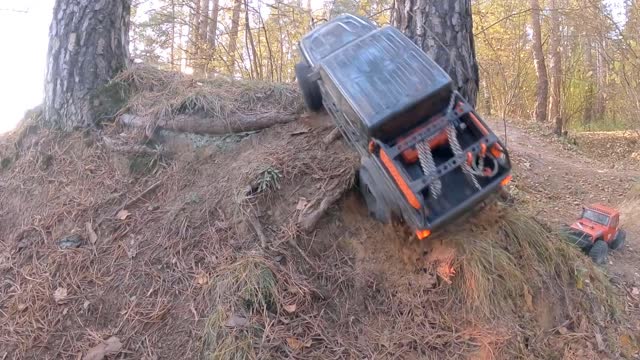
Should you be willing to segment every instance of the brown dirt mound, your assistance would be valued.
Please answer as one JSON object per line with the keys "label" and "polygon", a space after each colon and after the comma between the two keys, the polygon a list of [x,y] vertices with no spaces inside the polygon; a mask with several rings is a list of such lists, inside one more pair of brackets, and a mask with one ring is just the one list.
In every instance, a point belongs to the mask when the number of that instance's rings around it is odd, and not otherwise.
{"label": "brown dirt mound", "polygon": [[[13,159],[0,172],[0,275],[0,358],[76,358],[112,336],[121,340],[123,358],[273,359],[278,358],[437,358],[551,358],[563,353],[565,358],[599,358],[618,355],[614,332],[620,306],[604,275],[532,218],[505,204],[492,205],[445,237],[418,243],[399,225],[382,226],[369,218],[355,192],[350,192],[321,219],[313,233],[301,232],[298,219],[319,207],[322,200],[351,187],[358,160],[341,140],[327,147],[322,140],[332,130],[326,118],[314,117],[271,128],[231,142],[209,144],[185,154],[121,154],[105,144],[100,134],[91,131],[63,134],[41,129],[15,142],[15,134],[2,140],[0,157]],[[133,141],[118,129],[104,130],[124,143]],[[599,349],[598,335],[607,342]]]}
{"label": "brown dirt mound", "polygon": [[636,131],[612,131],[610,132],[580,132],[572,135],[579,149],[585,153],[607,162],[614,166],[614,163],[619,163],[623,166],[632,166],[635,168],[640,161],[640,134]]}

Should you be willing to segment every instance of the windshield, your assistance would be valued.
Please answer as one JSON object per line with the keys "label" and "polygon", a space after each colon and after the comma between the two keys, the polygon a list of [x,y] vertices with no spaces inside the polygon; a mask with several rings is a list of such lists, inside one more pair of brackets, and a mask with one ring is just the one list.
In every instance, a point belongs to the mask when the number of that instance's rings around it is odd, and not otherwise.
{"label": "windshield", "polygon": [[582,216],[584,218],[600,224],[603,225],[608,225],[609,221],[609,216],[592,210],[590,209],[585,209]]}

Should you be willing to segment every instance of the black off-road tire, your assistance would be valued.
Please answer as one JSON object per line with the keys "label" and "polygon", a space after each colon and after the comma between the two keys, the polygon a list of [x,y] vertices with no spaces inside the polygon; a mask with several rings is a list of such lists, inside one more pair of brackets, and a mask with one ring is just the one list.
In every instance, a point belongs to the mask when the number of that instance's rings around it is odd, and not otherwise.
{"label": "black off-road tire", "polygon": [[626,240],[626,232],[623,230],[619,230],[617,234],[615,239],[611,242],[609,246],[611,250],[617,250],[623,247]]}
{"label": "black off-road tire", "polygon": [[311,80],[309,76],[312,72],[312,70],[310,66],[304,62],[300,62],[295,65],[295,73],[298,84],[302,93],[305,104],[308,110],[313,112],[317,112],[321,110],[323,105],[322,102],[322,97],[319,86],[317,81]]}
{"label": "black off-road tire", "polygon": [[602,240],[597,240],[589,251],[589,255],[593,262],[599,265],[602,265],[606,263],[609,248],[607,243]]}
{"label": "black off-road tire", "polygon": [[377,188],[369,171],[366,167],[361,167],[359,171],[359,185],[360,191],[365,201],[369,215],[378,221],[385,224],[389,223],[391,220],[391,213],[388,207],[380,195],[380,190]]}

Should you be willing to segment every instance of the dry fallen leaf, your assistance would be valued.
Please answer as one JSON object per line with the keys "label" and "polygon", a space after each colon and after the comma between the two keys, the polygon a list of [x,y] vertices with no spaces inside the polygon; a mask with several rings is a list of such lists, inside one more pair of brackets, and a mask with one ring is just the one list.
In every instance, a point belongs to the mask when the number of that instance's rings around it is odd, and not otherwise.
{"label": "dry fallen leaf", "polygon": [[297,307],[296,304],[292,304],[290,305],[286,305],[283,307],[285,311],[289,312],[287,313],[292,313],[296,311]]}
{"label": "dry fallen leaf", "polygon": [[68,299],[67,298],[68,292],[66,288],[62,287],[58,287],[54,292],[53,294],[54,300],[55,300],[57,304],[61,304],[65,303]]}
{"label": "dry fallen leaf", "polygon": [[595,337],[599,352],[600,351],[605,351],[606,349],[604,342],[600,333],[596,331],[594,334],[595,334]]}
{"label": "dry fallen leaf", "polygon": [[296,206],[296,210],[301,211],[305,209],[308,205],[308,201],[303,197],[300,197],[298,202]]}
{"label": "dry fallen leaf", "polygon": [[209,278],[208,274],[204,272],[199,272],[201,273],[197,274],[195,280],[198,285],[203,286],[209,283]]}
{"label": "dry fallen leaf", "polygon": [[299,350],[305,347],[310,347],[312,342],[309,340],[305,341],[307,342],[303,342],[294,337],[290,337],[286,339],[286,340],[289,347],[294,350]]}
{"label": "dry fallen leaf", "polygon": [[289,347],[294,350],[298,350],[301,349],[304,345],[304,343],[297,339],[292,337],[290,337],[286,339],[286,340]]}
{"label": "dry fallen leaf", "polygon": [[531,295],[528,287],[526,285],[524,288],[524,296],[527,309],[527,310],[532,311],[534,311],[533,300],[532,295]]}
{"label": "dry fallen leaf", "polygon": [[91,243],[94,244],[95,244],[98,238],[97,234],[95,232],[92,227],[91,223],[87,222],[86,224],[85,222],[85,227],[88,234],[88,237]]}
{"label": "dry fallen leaf", "polygon": [[633,287],[631,292],[633,296],[634,295],[635,296],[640,295],[640,289],[636,288],[637,287]]}
{"label": "dry fallen leaf", "polygon": [[112,337],[107,340],[95,346],[88,351],[83,360],[103,360],[106,356],[115,355],[119,353],[122,348],[122,344],[117,337]]}
{"label": "dry fallen leaf", "polygon": [[121,220],[125,220],[132,214],[127,210],[123,210],[125,209],[121,210],[117,213],[116,217]]}

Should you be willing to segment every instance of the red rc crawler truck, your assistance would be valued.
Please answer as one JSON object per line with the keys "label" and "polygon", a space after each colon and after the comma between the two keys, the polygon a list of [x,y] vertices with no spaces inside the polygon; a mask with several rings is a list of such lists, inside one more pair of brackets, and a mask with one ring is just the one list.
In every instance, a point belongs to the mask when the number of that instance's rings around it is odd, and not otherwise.
{"label": "red rc crawler truck", "polygon": [[609,248],[613,250],[620,249],[624,244],[626,237],[626,233],[619,226],[620,212],[615,209],[602,204],[595,204],[590,206],[584,207],[581,217],[567,229],[567,237],[570,242],[580,247],[583,251],[587,252],[593,261],[598,264],[603,264],[606,262]]}

